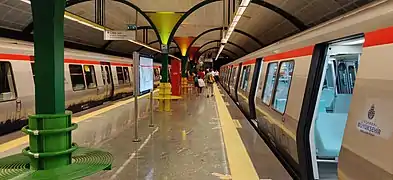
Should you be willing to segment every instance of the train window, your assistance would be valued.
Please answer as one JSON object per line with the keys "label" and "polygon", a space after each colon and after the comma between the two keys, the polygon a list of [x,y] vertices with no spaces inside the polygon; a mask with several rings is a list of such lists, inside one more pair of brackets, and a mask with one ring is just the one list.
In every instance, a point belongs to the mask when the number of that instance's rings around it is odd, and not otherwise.
{"label": "train window", "polygon": [[245,66],[243,70],[243,76],[241,89],[244,91],[246,91],[248,84],[249,78],[249,74],[251,67],[252,66]]}
{"label": "train window", "polygon": [[107,84],[111,84],[111,74],[108,66],[105,66],[105,70],[107,78],[106,77],[107,81]]}
{"label": "train window", "polygon": [[125,84],[126,83],[130,83],[130,79],[128,67],[123,67],[124,77]]}
{"label": "train window", "polygon": [[101,72],[104,86],[105,84],[106,86],[106,72],[105,74],[104,69],[102,65],[101,68]]}
{"label": "train window", "polygon": [[122,67],[116,67],[117,74],[118,78],[118,83],[120,84],[124,84],[124,77]]}
{"label": "train window", "polygon": [[337,88],[338,94],[352,94],[355,83],[356,75],[356,70],[353,63],[351,62],[340,62],[337,68]]}
{"label": "train window", "polygon": [[233,67],[232,77],[231,86],[234,86],[236,82],[237,77],[236,76],[237,67]]}
{"label": "train window", "polygon": [[16,92],[14,84],[13,74],[12,73],[11,64],[8,62],[0,62],[0,102],[2,101],[6,101],[16,99]]}
{"label": "train window", "polygon": [[72,85],[74,91],[84,90],[85,88],[85,79],[83,73],[82,65],[74,65],[70,64],[69,67],[71,79]]}
{"label": "train window", "polygon": [[92,65],[84,65],[84,71],[87,87],[89,89],[93,89],[97,87],[96,77],[95,72],[94,66]]}
{"label": "train window", "polygon": [[265,83],[265,87],[263,92],[262,99],[263,103],[270,105],[272,94],[273,89],[274,87],[276,76],[277,69],[278,63],[276,62],[272,63],[269,63],[268,66]]}
{"label": "train window", "polygon": [[287,62],[282,62],[280,65],[279,76],[277,85],[274,96],[273,107],[276,110],[281,113],[284,113],[286,107],[288,96],[289,90],[291,83],[292,76],[294,68],[294,61],[285,61]]}

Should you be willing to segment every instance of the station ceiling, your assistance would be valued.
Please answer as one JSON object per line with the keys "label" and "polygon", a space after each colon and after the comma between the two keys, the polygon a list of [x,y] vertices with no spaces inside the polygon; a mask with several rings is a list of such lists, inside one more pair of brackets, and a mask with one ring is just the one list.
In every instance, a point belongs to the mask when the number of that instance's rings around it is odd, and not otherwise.
{"label": "station ceiling", "polygon": [[[358,8],[375,0],[253,0],[243,15],[236,27],[236,32],[233,33],[226,46],[223,55],[235,59],[289,36]],[[105,18],[103,26],[115,30],[126,30],[128,24],[138,24],[137,40],[158,50],[160,46],[156,34],[151,25],[143,15],[156,12],[172,12],[185,13],[197,5],[204,4],[185,19],[176,32],[175,37],[198,37],[192,46],[201,47],[198,51],[214,57],[218,50],[222,27],[229,25],[235,11],[233,4],[240,3],[240,0],[193,0],[105,0]],[[69,18],[65,18],[65,41],[93,50],[130,55],[133,51],[140,50],[145,53],[157,54],[157,51],[145,48],[137,44],[126,41],[103,41],[103,32],[97,29]],[[33,32],[31,8],[28,0],[0,0],[0,36],[19,38],[20,37],[29,38]],[[94,0],[68,0],[66,8],[67,13],[92,24],[96,21],[95,14],[96,5]],[[171,42],[170,53],[174,54],[180,52],[175,43]]]}

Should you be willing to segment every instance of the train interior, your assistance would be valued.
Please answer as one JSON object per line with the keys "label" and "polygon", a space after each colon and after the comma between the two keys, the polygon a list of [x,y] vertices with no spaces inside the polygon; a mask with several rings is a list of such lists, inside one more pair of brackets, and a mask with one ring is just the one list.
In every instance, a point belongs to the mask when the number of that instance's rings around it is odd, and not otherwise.
{"label": "train interior", "polygon": [[325,66],[320,85],[318,99],[316,103],[310,136],[310,144],[313,163],[314,177],[317,179],[328,179],[337,177],[337,168],[339,155],[351,101],[361,54],[363,49],[364,37],[332,43],[328,46],[328,50],[325,59]]}

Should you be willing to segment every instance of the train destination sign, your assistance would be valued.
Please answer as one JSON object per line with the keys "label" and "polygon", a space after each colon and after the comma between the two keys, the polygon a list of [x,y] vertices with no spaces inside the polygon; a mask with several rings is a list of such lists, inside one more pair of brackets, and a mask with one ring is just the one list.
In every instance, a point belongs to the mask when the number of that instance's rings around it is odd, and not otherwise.
{"label": "train destination sign", "polygon": [[132,30],[121,31],[107,30],[104,33],[104,40],[135,40],[136,36],[136,31]]}

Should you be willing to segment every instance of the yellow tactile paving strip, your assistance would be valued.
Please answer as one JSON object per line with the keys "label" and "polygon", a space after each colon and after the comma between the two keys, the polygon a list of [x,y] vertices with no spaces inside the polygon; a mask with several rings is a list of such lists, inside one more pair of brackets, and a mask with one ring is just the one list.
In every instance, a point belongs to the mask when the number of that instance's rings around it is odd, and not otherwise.
{"label": "yellow tactile paving strip", "polygon": [[257,173],[250,158],[246,149],[238,132],[231,116],[219,91],[217,85],[214,85],[214,93],[217,104],[217,107],[221,124],[222,130],[226,151],[229,167],[231,174],[232,180],[260,180]]}
{"label": "yellow tactile paving strip", "polygon": [[[77,123],[81,122],[93,117],[109,111],[118,107],[134,101],[134,97],[129,99],[117,102],[114,104],[97,110],[78,117],[74,117],[72,118],[72,122]],[[0,153],[3,152],[7,151],[13,148],[15,148],[24,144],[28,143],[29,139],[27,135],[22,137],[21,137],[2,144],[0,144]],[[144,94],[146,95],[139,96],[138,99],[144,98],[145,97],[150,95],[148,94]],[[158,90],[153,91],[156,92],[158,92]]]}

